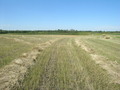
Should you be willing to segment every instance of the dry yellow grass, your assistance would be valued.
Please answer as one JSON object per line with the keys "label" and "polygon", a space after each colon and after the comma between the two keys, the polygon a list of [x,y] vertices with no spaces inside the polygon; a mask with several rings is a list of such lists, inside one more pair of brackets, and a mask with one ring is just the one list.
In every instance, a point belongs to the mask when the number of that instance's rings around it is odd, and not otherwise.
{"label": "dry yellow grass", "polygon": [[[120,54],[119,39],[118,39],[113,38],[108,40],[100,37],[101,36],[67,36],[63,35],[53,36],[40,36],[31,35],[27,36],[6,36],[8,37],[21,39],[30,43],[35,42],[32,45],[33,48],[30,53],[25,53],[21,54],[21,58],[14,60],[11,65],[6,66],[5,65],[6,69],[4,69],[2,73],[0,71],[0,82],[2,82],[4,77],[6,77],[8,77],[7,74],[2,74],[7,71],[10,77],[12,77],[7,81],[7,78],[5,78],[6,82],[10,81],[9,82],[13,81],[11,86],[11,83],[0,84],[0,85],[4,87],[4,85],[8,86],[10,85],[9,89],[14,90],[18,89],[19,90],[120,90],[119,75],[120,75],[119,68],[120,64],[119,59],[120,61],[119,52]],[[31,40],[27,39],[31,36]],[[16,71],[17,72],[12,73],[12,71]],[[20,75],[20,79],[16,79],[19,77]],[[14,79],[13,75],[14,73]],[[19,66],[21,67],[16,67]]]}

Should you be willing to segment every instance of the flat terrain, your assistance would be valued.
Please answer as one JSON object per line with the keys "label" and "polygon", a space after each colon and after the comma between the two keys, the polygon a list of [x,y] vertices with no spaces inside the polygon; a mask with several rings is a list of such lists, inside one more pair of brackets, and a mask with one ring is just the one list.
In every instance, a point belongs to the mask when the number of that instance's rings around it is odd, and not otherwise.
{"label": "flat terrain", "polygon": [[[109,36],[103,35],[84,35],[80,36],[70,35],[1,35],[0,38],[0,66],[1,64],[0,71],[0,89],[23,90],[120,90],[120,35],[112,35],[107,38],[105,38]],[[19,68],[16,71],[15,68]],[[9,72],[9,76],[8,78],[8,74]]]}

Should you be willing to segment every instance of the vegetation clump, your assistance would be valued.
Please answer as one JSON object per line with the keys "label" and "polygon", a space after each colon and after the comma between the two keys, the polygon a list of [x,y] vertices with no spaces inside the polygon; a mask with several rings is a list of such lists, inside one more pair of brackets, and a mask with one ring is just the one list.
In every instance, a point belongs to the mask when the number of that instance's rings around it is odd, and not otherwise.
{"label": "vegetation clump", "polygon": [[102,35],[104,39],[110,39],[111,37],[105,34]]}
{"label": "vegetation clump", "polygon": [[110,36],[106,36],[105,39],[110,39]]}

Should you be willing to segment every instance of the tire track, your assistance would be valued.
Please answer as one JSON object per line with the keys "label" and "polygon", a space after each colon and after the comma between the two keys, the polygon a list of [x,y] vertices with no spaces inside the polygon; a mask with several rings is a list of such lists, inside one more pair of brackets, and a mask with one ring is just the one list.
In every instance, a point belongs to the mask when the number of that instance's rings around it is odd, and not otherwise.
{"label": "tire track", "polygon": [[[67,50],[69,57],[71,61],[70,61],[72,65],[72,67],[73,67],[71,71],[72,71],[71,75],[73,79],[71,83],[74,83],[73,87],[74,85],[76,86],[72,88],[76,88],[76,90],[84,89],[87,90],[95,90],[93,85],[90,80],[90,77],[87,71],[84,67],[81,62],[82,62],[80,56],[79,58],[78,54],[75,53],[79,53],[75,50],[74,41],[74,39],[72,40],[68,43],[69,45],[68,49]],[[82,87],[82,83],[84,86],[85,87]]]}
{"label": "tire track", "polygon": [[[81,64],[79,60],[81,59],[77,56],[74,56],[74,52],[78,53],[74,50],[74,46],[72,44],[72,39],[69,39],[65,38],[65,39],[55,44],[51,52],[49,60],[46,66],[45,67],[44,73],[43,74],[41,78],[43,79],[38,83],[40,83],[39,87],[35,90],[67,90],[75,88],[73,89],[78,90],[83,89],[90,90],[94,90],[94,88],[92,84],[90,82],[90,78],[88,74],[87,75],[87,71],[84,71],[83,66],[82,68]],[[82,86],[85,85],[84,87]]]}
{"label": "tire track", "polygon": [[48,90],[58,89],[54,87],[57,87],[55,85],[57,81],[56,80],[56,72],[57,70],[56,69],[57,61],[59,57],[58,56],[58,48],[59,44],[65,39],[63,39],[53,45],[52,47],[52,51],[50,53],[50,57],[44,69],[44,71],[41,77],[42,79],[41,81],[40,79],[39,86],[37,89],[40,90],[38,89],[42,90],[46,90],[50,89]]}

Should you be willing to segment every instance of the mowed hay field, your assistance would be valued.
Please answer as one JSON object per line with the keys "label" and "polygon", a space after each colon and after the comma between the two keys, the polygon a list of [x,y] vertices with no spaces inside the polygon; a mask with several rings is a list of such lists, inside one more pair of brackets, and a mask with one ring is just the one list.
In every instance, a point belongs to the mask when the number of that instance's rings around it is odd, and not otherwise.
{"label": "mowed hay field", "polygon": [[120,90],[120,35],[80,35],[82,36],[76,35],[0,35],[0,90]]}

